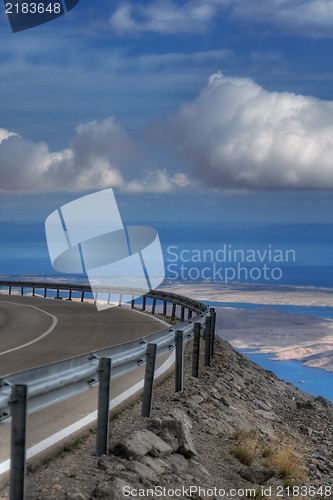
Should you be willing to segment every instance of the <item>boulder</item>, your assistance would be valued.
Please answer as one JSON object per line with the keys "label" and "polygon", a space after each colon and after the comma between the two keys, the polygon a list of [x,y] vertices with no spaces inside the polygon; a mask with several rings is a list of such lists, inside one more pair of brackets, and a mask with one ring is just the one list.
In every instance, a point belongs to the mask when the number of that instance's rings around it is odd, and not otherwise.
{"label": "boulder", "polygon": [[275,472],[272,470],[267,468],[263,469],[260,469],[247,467],[247,468],[242,469],[239,471],[239,475],[244,479],[254,484],[262,484],[275,475]]}
{"label": "boulder", "polygon": [[158,479],[156,472],[150,467],[141,462],[137,461],[134,461],[134,462],[130,464],[130,470],[131,470],[137,474],[141,481],[144,485],[150,486],[151,483],[156,483]]}
{"label": "boulder", "polygon": [[157,430],[155,431],[160,435],[167,430],[169,434],[174,435],[178,443],[178,447],[176,451],[173,445],[173,450],[181,454],[186,458],[190,458],[197,454],[190,430],[192,427],[192,422],[191,420],[185,411],[179,409],[175,409],[170,411],[168,415],[158,419],[153,419],[150,423],[150,427]]}
{"label": "boulder", "polygon": [[115,452],[128,458],[132,458],[137,459],[149,454],[155,457],[164,457],[172,453],[172,448],[164,441],[151,431],[147,430],[140,430],[135,432],[130,436],[117,444]]}

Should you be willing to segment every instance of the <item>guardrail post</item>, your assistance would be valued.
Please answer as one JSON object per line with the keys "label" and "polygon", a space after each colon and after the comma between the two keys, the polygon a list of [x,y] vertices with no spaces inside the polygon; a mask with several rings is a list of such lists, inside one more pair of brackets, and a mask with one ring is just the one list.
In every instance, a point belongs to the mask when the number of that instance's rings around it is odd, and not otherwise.
{"label": "guardrail post", "polygon": [[215,336],[215,331],[216,317],[216,313],[215,308],[210,308],[211,326],[211,341],[210,339],[211,348],[210,352],[211,356],[214,356],[214,352]]}
{"label": "guardrail post", "polygon": [[175,392],[182,392],[184,387],[184,358],[183,337],[183,333],[181,330],[177,330],[175,335],[176,355],[175,353],[176,358],[175,377]]}
{"label": "guardrail post", "polygon": [[11,398],[11,414],[12,418],[11,433],[11,458],[10,481],[10,500],[20,500],[24,499],[25,494],[25,480],[26,458],[26,426],[27,404],[27,385],[15,385],[12,387]]}
{"label": "guardrail post", "polygon": [[81,295],[81,302],[85,301],[84,300],[84,290],[82,290]]}
{"label": "guardrail post", "polygon": [[192,376],[198,378],[199,374],[199,365],[200,345],[201,323],[197,322],[194,325],[194,332],[193,330],[194,335],[193,344],[192,365]]}
{"label": "guardrail post", "polygon": [[48,297],[47,296],[47,289],[45,286],[44,291],[44,298]]}
{"label": "guardrail post", "polygon": [[152,305],[152,310],[151,312],[154,316],[155,312],[156,304],[156,300],[154,297]]}
{"label": "guardrail post", "polygon": [[143,296],[142,310],[145,311],[146,309],[146,296]]}
{"label": "guardrail post", "polygon": [[211,318],[209,315],[207,318],[206,316],[205,331],[204,335],[205,343],[205,349],[204,362],[204,366],[210,366],[211,348]]}
{"label": "guardrail post", "polygon": [[163,302],[163,316],[166,316],[167,314],[167,302],[165,299]]}
{"label": "guardrail post", "polygon": [[24,288],[25,287],[21,286],[21,296],[25,295],[24,294]]}
{"label": "guardrail post", "polygon": [[12,287],[13,286],[9,285],[9,295],[11,295]]}
{"label": "guardrail post", "polygon": [[142,406],[141,417],[151,417],[152,405],[153,392],[154,380],[155,368],[156,358],[157,344],[150,343],[147,345],[146,358],[146,364],[144,384]]}
{"label": "guardrail post", "polygon": [[183,306],[181,306],[181,321],[184,321],[185,317],[185,307]]}
{"label": "guardrail post", "polygon": [[171,318],[174,319],[175,319],[176,313],[176,305],[178,304],[174,303],[172,305],[172,311]]}
{"label": "guardrail post", "polygon": [[133,295],[132,294],[131,305],[132,310],[135,306],[135,299]]}
{"label": "guardrail post", "polygon": [[98,409],[97,424],[96,451],[96,456],[100,456],[107,453],[108,449],[109,417],[110,415],[109,405],[110,407],[110,389],[111,367],[111,358],[101,358],[99,361],[99,367],[98,371],[99,377]]}

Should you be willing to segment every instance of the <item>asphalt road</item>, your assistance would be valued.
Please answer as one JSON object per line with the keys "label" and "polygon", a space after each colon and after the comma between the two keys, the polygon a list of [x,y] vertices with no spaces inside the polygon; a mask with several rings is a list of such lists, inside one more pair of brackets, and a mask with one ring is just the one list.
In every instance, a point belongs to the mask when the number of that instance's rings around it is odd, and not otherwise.
{"label": "asphalt road", "polygon": [[117,306],[103,311],[98,312],[96,307],[92,304],[34,297],[0,295],[0,377],[5,375],[68,358],[142,337],[163,329],[163,325],[151,316],[136,313],[126,308]]}

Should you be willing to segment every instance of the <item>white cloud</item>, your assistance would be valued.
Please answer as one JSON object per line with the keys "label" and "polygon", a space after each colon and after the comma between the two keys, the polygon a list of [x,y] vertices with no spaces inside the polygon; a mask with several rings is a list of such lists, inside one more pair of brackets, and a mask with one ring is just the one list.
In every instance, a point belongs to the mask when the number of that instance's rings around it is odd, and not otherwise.
{"label": "white cloud", "polygon": [[122,33],[130,33],[134,34],[139,32],[146,31],[156,32],[170,34],[182,32],[187,33],[204,29],[214,16],[216,12],[216,8],[214,2],[208,1],[204,3],[199,0],[191,0],[180,5],[171,0],[156,0],[147,5],[126,3],[119,6],[111,17],[110,24],[115,31]]}
{"label": "white cloud", "polygon": [[147,173],[143,172],[141,178],[128,180],[129,174],[127,166],[134,161],[136,166],[136,171],[140,170],[140,158],[141,152],[135,140],[129,137],[112,116],[101,122],[93,122],[81,124],[77,127],[75,135],[70,143],[70,147],[57,152],[51,152],[45,142],[35,143],[22,137],[18,134],[0,128],[0,176],[1,180],[0,191],[5,192],[80,191],[94,189],[101,189],[109,187],[117,187],[126,192],[135,192],[139,193],[150,192],[162,193],[185,187],[188,181],[184,173],[168,174],[166,170],[158,170]]}
{"label": "white cloud", "polygon": [[126,184],[124,190],[130,193],[168,193],[173,191],[177,188],[183,188],[190,184],[190,181],[186,174],[178,173],[169,175],[165,169],[159,169],[145,173],[141,180],[134,179]]}
{"label": "white cloud", "polygon": [[249,78],[229,78],[218,73],[211,76],[207,86],[195,100],[182,106],[177,113],[160,132],[160,136],[164,133],[163,140],[168,142],[176,153],[191,166],[196,176],[207,185],[222,189],[333,189],[333,102],[288,93],[268,92]]}
{"label": "white cloud", "polygon": [[135,148],[132,142],[112,117],[100,123],[94,122],[81,125],[77,128],[71,147],[57,152],[50,152],[46,142],[35,143],[11,132],[5,131],[0,135],[3,139],[0,144],[0,163],[1,191],[24,191],[33,192],[53,190],[75,191],[108,186],[119,186],[122,182],[122,177],[116,165],[121,156],[120,147],[130,152]]}
{"label": "white cloud", "polygon": [[257,0],[227,0],[231,9],[230,18],[247,22],[255,21],[262,22],[280,27],[283,29],[298,33],[307,36],[316,36],[321,37],[325,36],[332,37],[333,9],[333,3],[329,0],[271,0],[264,2]]}
{"label": "white cloud", "polygon": [[180,4],[170,0],[152,0],[149,4],[145,5],[125,3],[120,5],[113,14],[110,21],[112,28],[121,33],[132,34],[147,31],[167,34],[180,33],[193,33],[209,29],[213,21],[219,18],[245,23],[254,22],[263,23],[301,34],[305,36],[332,37],[333,9],[333,2],[329,0],[268,0],[264,1],[260,0],[207,0],[203,3],[199,0],[189,0]]}
{"label": "white cloud", "polygon": [[0,146],[2,142],[12,136],[15,136],[16,134],[12,132],[10,132],[2,128],[0,128]]}

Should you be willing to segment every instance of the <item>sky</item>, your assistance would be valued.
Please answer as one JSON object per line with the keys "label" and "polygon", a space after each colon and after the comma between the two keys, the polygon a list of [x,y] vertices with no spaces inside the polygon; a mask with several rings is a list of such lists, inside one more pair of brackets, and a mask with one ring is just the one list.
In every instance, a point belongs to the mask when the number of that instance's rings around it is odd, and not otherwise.
{"label": "sky", "polygon": [[140,1],[80,0],[77,6],[65,15],[46,24],[13,34],[2,4],[0,15],[0,210],[1,223],[40,223],[60,205],[92,192],[112,186],[124,219],[135,220],[210,222],[327,223],[333,223],[333,63],[333,2],[326,0],[146,0]]}

